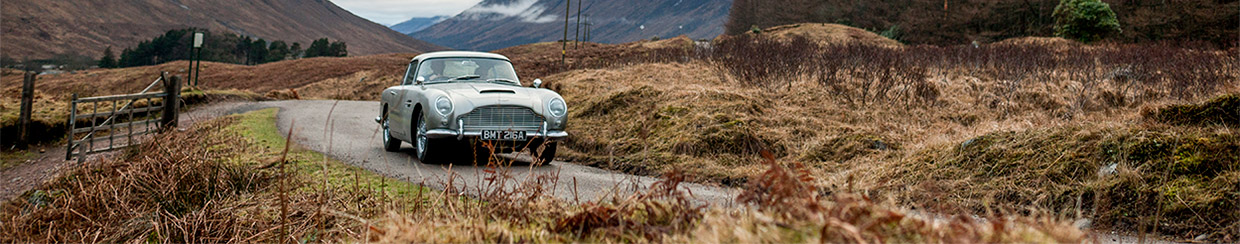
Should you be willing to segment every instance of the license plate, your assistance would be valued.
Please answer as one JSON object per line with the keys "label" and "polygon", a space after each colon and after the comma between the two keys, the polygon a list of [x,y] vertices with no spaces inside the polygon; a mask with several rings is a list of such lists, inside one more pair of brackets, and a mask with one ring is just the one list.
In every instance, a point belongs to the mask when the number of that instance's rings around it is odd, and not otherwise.
{"label": "license plate", "polygon": [[497,130],[482,130],[481,140],[491,140],[514,141],[522,141],[526,140],[526,131]]}

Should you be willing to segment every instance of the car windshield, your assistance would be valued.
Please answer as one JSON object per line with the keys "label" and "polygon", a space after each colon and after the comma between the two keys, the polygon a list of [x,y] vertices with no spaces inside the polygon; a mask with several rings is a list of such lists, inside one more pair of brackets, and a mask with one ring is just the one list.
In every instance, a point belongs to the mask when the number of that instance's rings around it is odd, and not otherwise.
{"label": "car windshield", "polygon": [[491,82],[510,85],[520,85],[518,78],[510,62],[498,59],[480,58],[438,58],[422,61],[419,65],[416,77],[428,83],[463,82]]}

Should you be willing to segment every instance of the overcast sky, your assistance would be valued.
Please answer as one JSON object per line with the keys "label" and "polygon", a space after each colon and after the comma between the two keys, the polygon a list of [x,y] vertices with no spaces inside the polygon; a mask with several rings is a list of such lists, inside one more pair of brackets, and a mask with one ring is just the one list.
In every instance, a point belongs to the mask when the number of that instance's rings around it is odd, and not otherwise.
{"label": "overcast sky", "polygon": [[357,15],[383,25],[388,26],[396,24],[407,20],[413,17],[429,17],[443,15],[451,16],[456,14],[477,4],[480,0],[330,0],[335,4]]}

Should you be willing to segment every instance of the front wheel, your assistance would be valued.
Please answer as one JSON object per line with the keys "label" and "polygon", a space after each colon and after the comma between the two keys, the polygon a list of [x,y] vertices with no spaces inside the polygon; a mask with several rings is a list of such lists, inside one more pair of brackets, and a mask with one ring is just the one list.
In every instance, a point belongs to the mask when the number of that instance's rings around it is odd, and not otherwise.
{"label": "front wheel", "polygon": [[384,150],[390,152],[394,152],[399,151],[401,145],[401,141],[393,137],[390,132],[390,124],[389,120],[387,116],[384,116],[382,124],[383,140]]}
{"label": "front wheel", "polygon": [[557,143],[553,142],[545,142],[540,146],[534,147],[529,150],[534,160],[533,164],[538,165],[544,165],[549,164],[554,161],[555,156],[557,148]]}
{"label": "front wheel", "polygon": [[423,114],[419,113],[416,119],[416,132],[414,140],[414,145],[416,150],[417,158],[423,163],[433,164],[446,163],[447,155],[451,154],[448,141],[442,140],[429,139],[427,136],[427,128],[425,119]]}

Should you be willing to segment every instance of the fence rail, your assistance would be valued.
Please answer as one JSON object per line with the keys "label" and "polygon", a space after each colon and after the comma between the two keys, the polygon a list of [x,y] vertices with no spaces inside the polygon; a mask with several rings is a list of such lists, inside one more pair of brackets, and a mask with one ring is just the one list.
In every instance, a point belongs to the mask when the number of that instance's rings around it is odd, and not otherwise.
{"label": "fence rail", "polygon": [[[165,72],[139,93],[79,98],[75,93],[69,105],[70,115],[68,119],[68,136],[66,160],[71,160],[76,156],[80,164],[90,154],[111,151],[138,145],[141,136],[158,132],[176,126],[179,106],[180,79],[176,77],[167,77]],[[154,86],[163,83],[165,90],[159,93],[149,92]],[[90,113],[84,113],[86,108],[90,109]],[[101,123],[98,119],[107,117]],[[146,103],[134,104],[142,100]],[[158,117],[152,114],[159,112]],[[125,105],[119,106],[123,100]]]}

